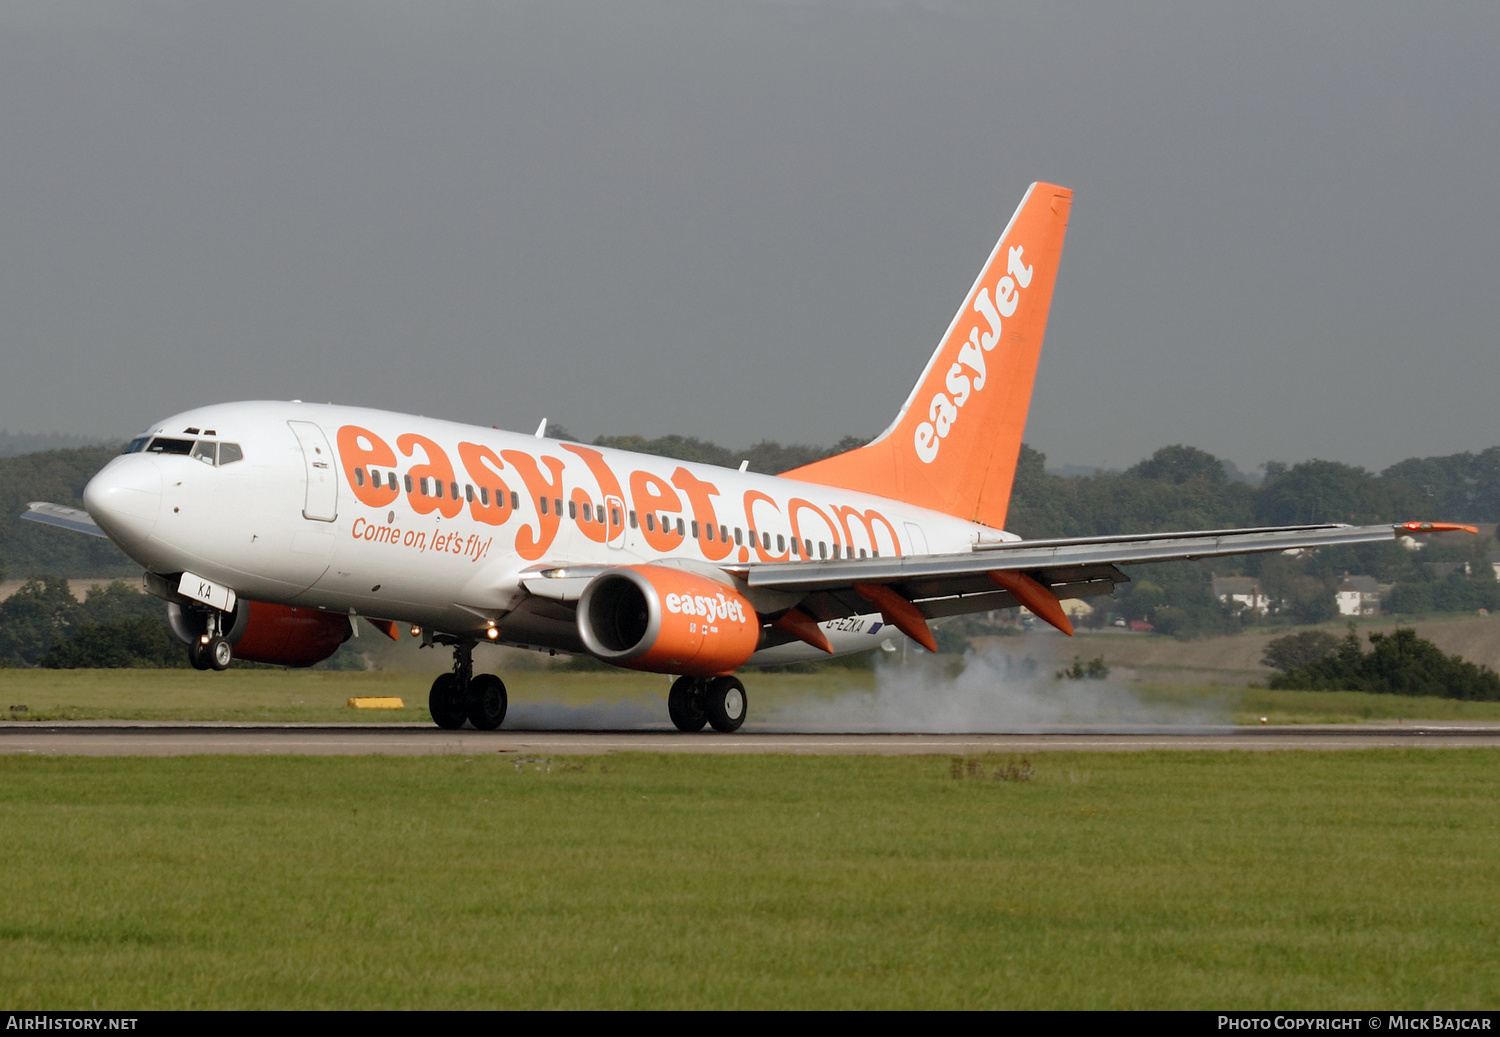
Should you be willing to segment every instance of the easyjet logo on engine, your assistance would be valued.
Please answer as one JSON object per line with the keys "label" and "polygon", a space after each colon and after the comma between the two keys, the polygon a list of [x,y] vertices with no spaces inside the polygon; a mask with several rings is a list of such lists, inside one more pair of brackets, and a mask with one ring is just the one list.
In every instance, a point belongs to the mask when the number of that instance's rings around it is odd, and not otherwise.
{"label": "easyjet logo on engine", "polygon": [[942,440],[950,434],[960,415],[960,410],[975,393],[983,390],[987,382],[985,354],[992,351],[1000,341],[1003,319],[1009,319],[1015,312],[1020,300],[1020,289],[1029,288],[1034,268],[1023,263],[1024,246],[1013,246],[1008,249],[1006,272],[995,285],[993,299],[988,286],[980,288],[973,305],[973,311],[983,316],[988,323],[988,331],[982,333],[978,324],[970,330],[967,341],[960,348],[957,359],[946,372],[944,389],[931,396],[927,411],[928,419],[918,424],[914,432],[914,445],[917,456],[926,465],[937,459]]}
{"label": "easyjet logo on engine", "polygon": [[728,600],[722,592],[714,597],[699,595],[682,595],[670,593],[665,596],[665,606],[669,612],[676,614],[694,615],[719,620],[731,620],[741,623],[747,622],[744,610],[739,602]]}

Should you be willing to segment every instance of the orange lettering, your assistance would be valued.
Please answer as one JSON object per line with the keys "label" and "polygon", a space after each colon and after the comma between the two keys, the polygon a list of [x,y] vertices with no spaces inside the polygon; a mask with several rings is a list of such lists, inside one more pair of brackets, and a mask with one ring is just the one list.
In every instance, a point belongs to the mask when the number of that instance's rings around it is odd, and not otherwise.
{"label": "orange lettering", "polygon": [[[673,471],[672,482],[687,495],[695,521],[706,527],[715,528],[718,521],[711,498],[719,493],[716,486],[698,479],[683,466]],[[716,528],[713,540],[700,535],[698,545],[708,560],[719,560],[728,555],[732,546],[720,536]]]}
{"label": "orange lettering", "polygon": [[541,459],[553,475],[550,482],[542,473],[536,459],[520,451],[504,450],[500,455],[519,472],[526,486],[531,508],[536,516],[538,536],[533,536],[529,526],[523,526],[518,533],[515,541],[517,553],[528,560],[537,560],[556,538],[560,523],[560,516],[550,506],[547,514],[541,514],[537,506],[539,497],[560,497],[565,463],[560,459],[543,455]]}
{"label": "orange lettering", "polygon": [[[421,447],[427,463],[412,466],[408,473],[413,483],[407,498],[414,511],[421,515],[437,511],[445,518],[454,518],[462,511],[462,502],[449,492],[455,476],[446,453],[433,441],[421,435],[407,433],[398,437],[397,446],[404,456],[412,457],[415,448]],[[420,481],[424,479],[432,479],[440,485],[441,498],[429,488],[430,495],[422,495]]]}
{"label": "orange lettering", "polygon": [[872,508],[862,513],[855,508],[843,505],[834,505],[830,508],[839,519],[845,535],[845,541],[853,552],[855,543],[848,520],[853,517],[861,520],[867,535],[872,553],[880,553],[881,547],[876,535],[875,522],[883,524],[889,533],[890,548],[887,557],[900,557],[899,539],[890,521],[883,515]]}
{"label": "orange lettering", "polygon": [[[563,448],[579,456],[585,461],[598,484],[602,496],[622,499],[623,495],[617,478],[605,462],[601,453],[595,449],[575,444],[563,444]],[[619,534],[622,525],[609,521],[585,521],[582,512],[583,504],[590,503],[602,510],[606,510],[604,499],[592,499],[583,489],[574,489],[570,498],[578,507],[580,513],[576,520],[580,531],[589,539],[598,543],[603,543]],[[620,523],[624,522],[624,516],[620,515]]]}
{"label": "orange lettering", "polygon": [[484,497],[477,492],[469,505],[470,514],[475,520],[492,525],[501,525],[510,517],[511,511],[508,486],[497,473],[505,465],[490,447],[461,441],[457,449],[468,476],[475,484],[489,488],[489,504],[483,503]]}
{"label": "orange lettering", "polygon": [[754,515],[754,504],[760,502],[768,503],[780,518],[780,510],[773,498],[759,491],[752,490],[745,492],[744,503],[747,520],[750,526],[749,532],[756,552],[762,561],[785,561],[791,556],[786,552],[773,556],[766,547],[763,532]]}
{"label": "orange lettering", "polygon": [[675,532],[647,521],[647,514],[659,515],[662,510],[677,512],[681,507],[681,499],[666,481],[651,473],[644,471],[634,471],[630,477],[632,501],[638,513],[641,531],[648,544],[657,551],[666,552],[673,550],[681,543],[683,538]]}
{"label": "orange lettering", "polygon": [[[369,466],[374,465],[387,469],[395,469],[397,462],[396,455],[389,445],[374,433],[362,427],[349,425],[340,427],[336,437],[341,463],[347,480],[357,499],[369,507],[385,507],[395,501],[399,494],[394,485],[384,482],[377,484],[368,476]],[[367,480],[361,485],[354,475],[355,469],[366,468]]]}
{"label": "orange lettering", "polygon": [[[822,511],[810,502],[800,498],[794,498],[789,503],[790,520],[793,536],[799,539],[803,539],[799,519],[799,513],[804,510],[812,510],[828,529],[830,538],[834,545],[838,546],[840,542],[837,527]],[[807,546],[805,540],[802,546],[804,552],[811,556],[806,550]],[[821,534],[816,538],[821,540]]]}

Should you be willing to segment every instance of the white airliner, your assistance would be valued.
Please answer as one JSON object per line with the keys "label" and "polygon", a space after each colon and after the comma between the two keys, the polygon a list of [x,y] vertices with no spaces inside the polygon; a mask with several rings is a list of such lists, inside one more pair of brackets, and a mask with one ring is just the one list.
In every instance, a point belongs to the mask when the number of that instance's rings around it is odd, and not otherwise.
{"label": "white airliner", "polygon": [[1127,578],[1116,565],[1377,541],[1451,526],[1429,523],[1361,527],[1325,525],[1026,541],[1002,530],[1072,196],[1066,188],[1033,183],[893,423],[869,445],[774,477],[378,410],[291,402],[240,402],[197,408],[157,422],[99,472],[84,490],[85,512],[37,502],[24,517],[108,537],[146,570],[146,588],[166,600],[171,626],[199,668],[225,669],[234,657],[305,667],[331,655],[363,616],[394,639],[407,627],[425,643],[453,646],[454,668],[434,681],[428,706],[440,727],[499,728],[506,714],[506,688],[496,675],[472,673],[472,649],[483,642],[591,655],[610,664],[677,676],[669,695],[669,718],[682,731],[739,729],[748,707],[739,667],[875,648],[895,629],[935,651],[928,619],[1020,605],[1071,634],[1060,600],[1106,594]]}

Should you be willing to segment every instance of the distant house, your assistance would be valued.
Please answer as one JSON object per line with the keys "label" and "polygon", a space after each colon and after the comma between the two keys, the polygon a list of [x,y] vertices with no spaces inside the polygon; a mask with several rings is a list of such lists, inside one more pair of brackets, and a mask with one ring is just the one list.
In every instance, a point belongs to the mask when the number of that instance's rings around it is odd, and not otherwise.
{"label": "distant house", "polygon": [[1214,576],[1211,582],[1211,591],[1214,596],[1227,604],[1239,603],[1247,610],[1264,616],[1270,609],[1270,599],[1262,592],[1258,579],[1251,577],[1222,577]]}
{"label": "distant house", "polygon": [[1487,557],[1489,563],[1494,571],[1496,579],[1500,581],[1500,551],[1490,552]]}
{"label": "distant house", "polygon": [[1366,616],[1378,614],[1381,604],[1380,590],[1375,579],[1369,576],[1350,576],[1346,574],[1336,591],[1336,602],[1340,614],[1346,616]]}

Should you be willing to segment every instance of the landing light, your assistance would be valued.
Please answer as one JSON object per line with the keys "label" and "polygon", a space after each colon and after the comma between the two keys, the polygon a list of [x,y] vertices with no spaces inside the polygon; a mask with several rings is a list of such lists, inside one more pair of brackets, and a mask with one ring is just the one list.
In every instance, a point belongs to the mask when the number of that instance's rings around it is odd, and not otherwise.
{"label": "landing light", "polygon": [[487,637],[492,640],[498,639],[498,630],[492,627],[487,630]]}

